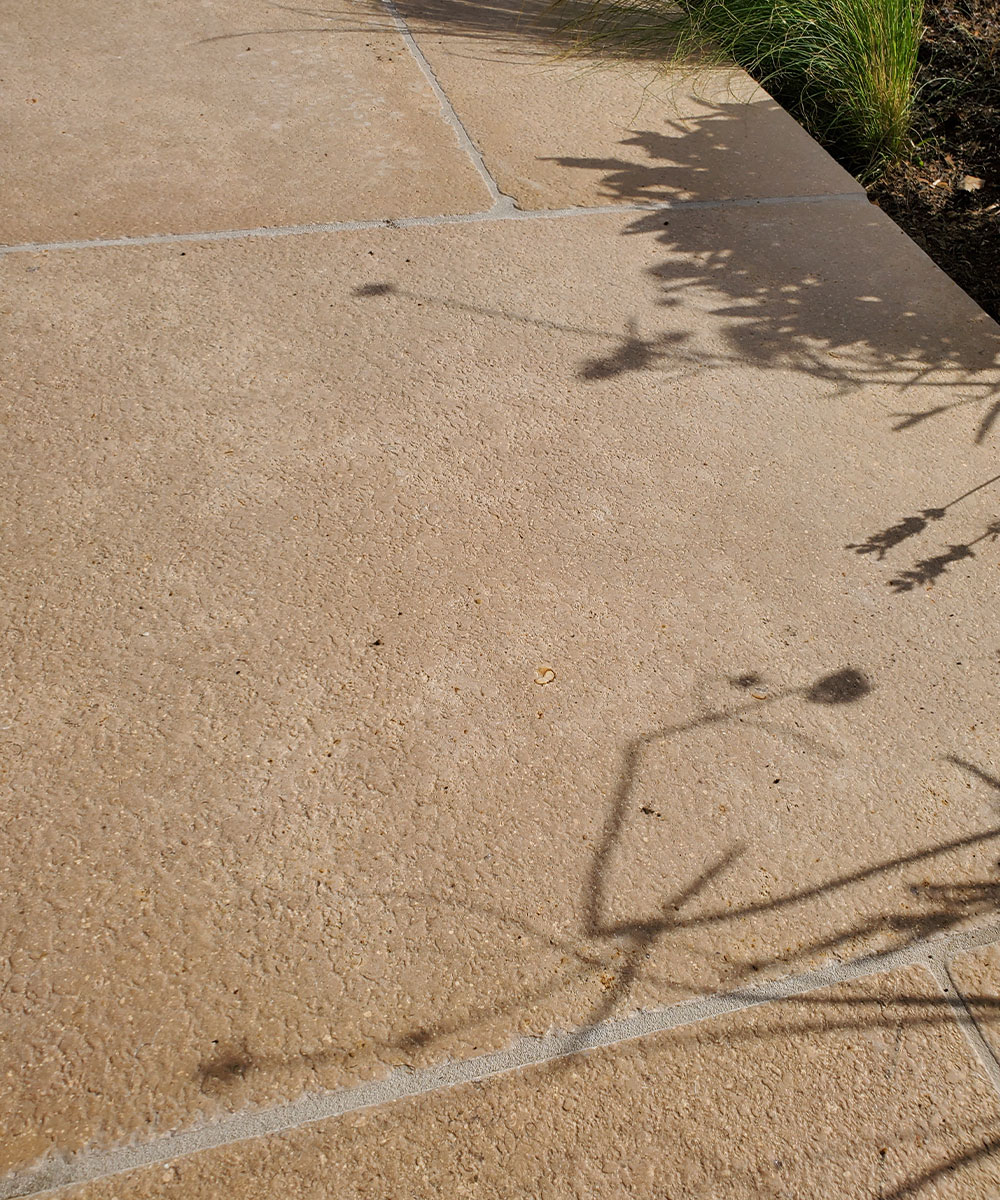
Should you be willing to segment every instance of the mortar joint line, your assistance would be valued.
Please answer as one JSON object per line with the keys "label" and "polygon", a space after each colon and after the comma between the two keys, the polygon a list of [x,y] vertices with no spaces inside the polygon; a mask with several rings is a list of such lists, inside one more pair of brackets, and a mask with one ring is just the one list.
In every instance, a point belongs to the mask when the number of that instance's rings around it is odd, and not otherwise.
{"label": "mortar joint line", "polygon": [[713,200],[669,201],[640,204],[617,204],[598,206],[576,206],[559,209],[526,210],[501,207],[477,212],[394,218],[383,218],[286,226],[265,226],[252,228],[122,236],[53,242],[35,242],[0,245],[0,256],[98,249],[140,247],[149,245],[222,242],[235,240],[270,239],[307,235],[407,229],[511,221],[539,221],[663,212],[708,211],[731,209],[867,201],[864,193],[849,192],[820,194]]}
{"label": "mortar joint line", "polygon": [[493,200],[491,212],[509,212],[517,208],[515,200],[501,191],[494,177],[487,167],[482,154],[474,142],[439,80],[433,68],[421,49],[404,18],[399,12],[393,0],[380,0],[401,37],[439,102],[444,119],[454,132],[462,148],[470,159]]}
{"label": "mortar joint line", "polygon": [[954,1016],[974,1054],[981,1064],[995,1091],[1000,1095],[1000,1060],[987,1040],[960,987],[951,969],[950,956],[946,950],[934,949],[930,957],[930,969],[950,1006]]}

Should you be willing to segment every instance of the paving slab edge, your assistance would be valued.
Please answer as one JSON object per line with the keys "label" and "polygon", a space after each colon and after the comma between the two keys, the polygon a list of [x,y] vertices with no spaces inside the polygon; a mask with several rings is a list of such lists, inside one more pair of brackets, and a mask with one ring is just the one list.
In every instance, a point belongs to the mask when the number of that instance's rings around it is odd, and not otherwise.
{"label": "paving slab edge", "polygon": [[1000,1094],[1000,1064],[982,1035],[949,970],[949,960],[968,951],[1000,944],[999,921],[981,927],[928,939],[894,950],[829,965],[817,970],[606,1021],[572,1031],[556,1030],[544,1035],[518,1038],[505,1049],[462,1060],[447,1060],[426,1068],[397,1068],[382,1078],[330,1091],[307,1093],[295,1100],[265,1109],[249,1109],[202,1125],[143,1142],[104,1150],[85,1149],[72,1154],[52,1153],[32,1168],[9,1173],[0,1183],[0,1200],[46,1195],[67,1188],[237,1143],[288,1131],[363,1110],[488,1079],[574,1055],[627,1042],[906,967],[923,966],[931,973],[989,1080]]}

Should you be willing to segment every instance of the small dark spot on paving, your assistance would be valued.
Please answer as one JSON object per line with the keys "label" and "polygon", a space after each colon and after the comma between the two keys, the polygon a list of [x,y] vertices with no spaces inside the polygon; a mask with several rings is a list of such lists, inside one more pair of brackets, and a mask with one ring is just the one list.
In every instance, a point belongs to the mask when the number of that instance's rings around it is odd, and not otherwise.
{"label": "small dark spot on paving", "polygon": [[393,294],[396,289],[391,283],[383,282],[376,282],[368,284],[362,285],[354,289],[353,295],[357,297],[375,297]]}
{"label": "small dark spot on paving", "polygon": [[214,1058],[200,1064],[198,1072],[204,1086],[215,1084],[229,1084],[245,1077],[254,1065],[252,1057],[244,1050],[233,1051],[229,1050],[221,1053]]}
{"label": "small dark spot on paving", "polygon": [[433,1036],[432,1032],[424,1028],[418,1027],[405,1034],[400,1040],[400,1046],[404,1048],[418,1049],[428,1045],[431,1041]]}
{"label": "small dark spot on paving", "polygon": [[747,672],[731,679],[732,685],[746,690],[763,682],[760,674],[756,672]]}
{"label": "small dark spot on paving", "polygon": [[377,639],[370,643],[370,647],[379,647],[383,644],[381,639]]}
{"label": "small dark spot on paving", "polygon": [[640,810],[643,814],[658,817],[662,817],[662,813],[647,806],[642,806]]}

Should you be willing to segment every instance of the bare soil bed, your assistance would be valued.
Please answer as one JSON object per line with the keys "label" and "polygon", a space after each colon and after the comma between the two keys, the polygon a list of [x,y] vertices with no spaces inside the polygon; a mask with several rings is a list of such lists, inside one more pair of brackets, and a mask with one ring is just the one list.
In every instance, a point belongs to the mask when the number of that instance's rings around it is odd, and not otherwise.
{"label": "bare soil bed", "polygon": [[1000,0],[926,0],[926,32],[921,50],[915,135],[917,146],[908,159],[894,167],[868,190],[872,200],[893,218],[937,263],[993,317],[1000,319]]}

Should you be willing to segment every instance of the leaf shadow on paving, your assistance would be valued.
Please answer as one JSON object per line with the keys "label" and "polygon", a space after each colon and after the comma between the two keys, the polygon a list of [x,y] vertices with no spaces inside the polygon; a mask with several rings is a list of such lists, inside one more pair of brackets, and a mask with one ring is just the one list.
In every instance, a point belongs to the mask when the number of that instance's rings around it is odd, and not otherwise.
{"label": "leaf shadow on paving", "polygon": [[[710,348],[685,329],[656,330],[631,317],[621,331],[564,326],[558,328],[604,341],[605,348],[580,362],[578,376],[584,386],[654,369],[673,379],[699,371],[735,367],[763,372],[792,370],[832,384],[838,397],[852,396],[876,387],[900,398],[885,413],[889,429],[900,434],[949,417],[968,419],[967,434],[973,445],[988,444],[1000,414],[1000,332],[941,276],[937,304],[910,292],[896,256],[913,256],[913,248],[877,210],[851,208],[852,238],[820,206],[780,207],[757,212],[753,221],[700,220],[661,209],[638,217],[624,235],[651,237],[670,253],[645,272],[657,281],[659,307],[682,310],[696,290],[712,296],[711,315],[721,319],[719,340]],[[738,143],[745,105],[716,102],[706,115],[666,123],[673,131],[633,130],[621,145],[642,150],[646,166],[627,157],[559,158],[560,166],[599,174],[608,201],[662,205],[682,195],[710,196],[727,150]],[[942,545],[929,544],[913,563],[900,566],[885,584],[898,596],[931,586],[960,562],[967,565],[1000,537],[1000,506],[996,517],[977,522]],[[995,475],[942,504],[937,497],[922,498],[911,513],[890,519],[883,529],[864,534],[845,547],[880,563],[903,542],[937,533],[935,525],[964,500],[1000,482]],[[387,280],[358,289],[355,295],[454,306],[455,301],[407,292]],[[967,305],[970,321],[942,321],[940,305]],[[477,309],[512,324],[545,324],[529,315]]]}
{"label": "leaf shadow on paving", "polygon": [[[955,321],[943,327],[938,308],[912,298],[893,263],[880,271],[882,250],[862,228],[884,233],[885,224],[875,213],[857,220],[858,239],[838,242],[832,259],[828,239],[797,240],[791,254],[785,247],[788,219],[779,217],[739,226],[739,236],[720,245],[717,226],[677,221],[664,211],[638,219],[627,233],[653,235],[672,255],[648,271],[662,280],[661,305],[681,306],[690,288],[708,288],[724,301],[713,313],[726,319],[723,352],[713,356],[697,349],[695,359],[706,367],[739,363],[765,370],[784,366],[833,383],[842,395],[876,385],[898,390],[902,406],[888,415],[898,433],[962,410],[972,413],[971,438],[976,446],[987,442],[1000,415],[1000,338],[995,326],[984,318],[957,335]],[[635,131],[622,145],[642,148],[650,164],[645,170],[626,158],[562,158],[562,166],[603,172],[607,197],[637,203],[666,203],[717,162],[742,105],[721,104],[710,115],[675,124],[675,137],[653,130]],[[933,584],[955,564],[976,558],[976,546],[994,544],[1000,536],[1000,518],[975,527],[970,535],[922,557],[887,581],[897,596]],[[995,475],[942,506],[929,505],[846,548],[882,560],[895,545],[923,533],[960,501],[1000,481]],[[642,338],[633,326],[610,353],[584,363],[581,379],[603,378],[646,367],[665,354],[654,335]],[[919,393],[933,388],[935,401],[922,406]],[[683,346],[670,345],[671,361],[683,356]],[[939,400],[941,390],[955,392],[954,399]],[[898,248],[901,254],[913,254],[905,243]]]}
{"label": "leaf shadow on paving", "polygon": [[[956,392],[955,399],[911,412],[888,412],[887,419],[898,433],[956,410],[972,409],[977,419],[968,432],[977,445],[989,438],[998,406],[1000,345],[992,326],[985,321],[964,333],[957,322],[942,323],[938,307],[913,299],[901,285],[897,262],[885,256],[886,220],[862,208],[857,243],[836,241],[837,255],[829,253],[837,230],[824,228],[825,211],[809,208],[818,234],[788,240],[789,210],[777,210],[734,226],[730,238],[719,240],[725,222],[679,219],[663,209],[639,217],[625,235],[652,235],[671,255],[647,268],[659,286],[659,304],[667,310],[684,306],[694,288],[719,298],[711,313],[722,318],[720,342],[710,351],[684,332],[641,330],[638,319],[629,319],[624,332],[555,325],[531,316],[476,307],[475,311],[513,324],[530,323],[602,339],[609,347],[578,365],[582,385],[652,369],[676,377],[692,371],[738,365],[763,372],[780,369],[806,373],[834,385],[838,394],[853,394],[878,385],[897,391],[909,402],[924,388]],[[619,941],[614,962],[565,946],[578,961],[564,977],[512,1002],[509,1011],[539,999],[573,975],[615,967],[614,983],[588,1024],[607,1019],[626,998],[655,938],[686,923],[675,915],[731,867],[743,850],[732,846],[686,887],[666,898],[664,910],[626,923],[606,922],[600,915],[607,870],[625,821],[637,767],[647,746],[681,731],[679,727],[647,734],[628,745],[603,847],[592,865],[584,934]],[[725,149],[743,105],[720,104],[711,114],[676,125],[673,136],[649,130],[633,132],[623,144],[642,147],[650,163],[646,169],[625,158],[563,158],[562,166],[603,173],[607,199],[660,205],[691,185]],[[838,950],[882,928],[915,942],[950,929],[970,915],[990,915],[1000,907],[1000,879],[991,877],[967,885],[935,881],[915,890],[923,908],[911,916],[887,915],[839,930],[803,951],[801,957]],[[1000,482],[994,475],[944,503],[921,510],[844,548],[880,561],[903,542],[922,535],[960,503]],[[887,584],[898,595],[935,582],[955,563],[975,557],[975,547],[998,540],[1000,523],[990,520],[967,539],[900,571]],[[766,907],[786,907],[905,865],[998,837],[996,829],[825,882],[820,888],[779,898]],[[861,673],[846,669],[828,678],[848,685],[841,695],[825,694],[823,682],[785,693],[821,704],[861,701],[868,687]],[[358,297],[455,306],[454,300],[414,293],[385,280],[355,289]],[[459,1026],[446,1024],[413,1030],[400,1044],[423,1047]],[[729,980],[738,988],[775,962],[749,959]],[[974,764],[949,756],[950,764],[998,790],[1000,782]],[[706,714],[703,723],[731,720],[756,705]],[[728,921],[747,914],[746,908],[697,917],[695,922]],[[904,240],[893,250],[912,252]],[[946,298],[960,298],[948,284]]]}
{"label": "leaf shadow on paving", "polygon": [[[850,543],[844,548],[860,555],[872,556],[874,562],[882,562],[892,550],[909,539],[919,537],[927,531],[931,523],[944,520],[950,510],[971,496],[1000,482],[1000,475],[996,475],[967,490],[944,505],[927,507],[914,514],[902,517],[888,527],[869,534],[860,543]],[[888,580],[888,585],[897,596],[914,590],[919,587],[929,588],[956,563],[965,562],[976,557],[976,547],[982,544],[996,542],[1000,537],[1000,518],[989,521],[965,541],[948,544],[943,552],[923,557]]]}
{"label": "leaf shadow on paving", "polygon": [[[698,362],[703,367],[733,363],[764,369],[785,366],[831,382],[851,393],[873,384],[894,384],[914,408],[889,414],[899,432],[963,407],[975,412],[974,441],[983,443],[1000,415],[1000,332],[984,319],[964,334],[905,289],[896,255],[913,254],[902,233],[896,246],[884,243],[886,230],[896,230],[875,211],[854,210],[854,240],[828,241],[819,209],[805,210],[816,231],[795,237],[794,214],[780,208],[772,212],[760,211],[754,223],[740,222],[729,240],[721,240],[719,223],[677,222],[669,212],[659,211],[638,218],[624,236],[652,234],[671,256],[647,269],[659,281],[661,307],[682,306],[691,288],[703,288],[720,297],[713,314],[726,319],[723,350],[714,359],[699,349]],[[745,104],[717,102],[708,114],[665,123],[673,132],[646,129],[631,132],[621,145],[642,150],[647,166],[625,158],[559,158],[561,166],[600,173],[606,198],[636,204],[666,204],[685,191],[699,199],[698,178],[706,178],[737,140]],[[955,399],[919,406],[921,389],[954,388]],[[630,369],[627,363],[615,372],[609,364],[619,350],[583,365],[581,375],[603,368],[611,375]],[[636,342],[634,329],[622,337],[622,349]],[[962,294],[950,288],[954,301]]]}
{"label": "leaf shadow on paving", "polygon": [[[839,244],[832,262],[828,241],[785,243],[790,210],[775,209],[751,226],[741,221],[727,238],[724,221],[677,220],[667,211],[645,213],[626,230],[667,248],[668,258],[649,266],[663,309],[679,308],[692,288],[714,295],[721,333],[709,349],[682,332],[644,328],[638,317],[628,319],[620,331],[556,325],[528,315],[494,312],[491,316],[594,336],[604,347],[577,365],[581,388],[641,372],[660,371],[672,375],[733,366],[806,372],[847,394],[878,384],[898,389],[908,401],[924,387],[954,389],[955,400],[893,415],[899,432],[959,409],[976,414],[969,436],[981,443],[989,436],[997,404],[995,336],[983,325],[965,337],[942,333],[937,311],[907,307],[895,272],[872,274],[869,243]],[[762,727],[770,720],[789,738],[803,738],[785,711],[798,705],[847,706],[863,703],[874,684],[863,671],[850,665],[813,680],[772,688],[762,671],[747,671],[726,682],[738,695],[732,703],[706,708],[692,722],[650,730],[621,748],[619,780],[608,796],[605,830],[587,871],[578,935],[567,939],[525,922],[515,922],[527,938],[562,947],[569,965],[523,989],[513,986],[506,1007],[403,1030],[395,1044],[402,1050],[435,1046],[456,1030],[505,1012],[515,1014],[580,977],[597,979],[604,992],[585,1019],[584,1029],[623,1009],[639,976],[656,979],[647,966],[653,944],[668,934],[791,908],[845,892],[866,878],[899,882],[909,892],[914,911],[907,914],[888,904],[884,912],[843,923],[788,957],[730,958],[726,986],[737,994],[778,966],[786,973],[816,954],[850,954],[857,941],[882,934],[901,947],[996,913],[1000,905],[1000,874],[954,884],[943,864],[938,875],[919,885],[906,881],[904,868],[919,863],[929,869],[958,851],[991,845],[1000,835],[1000,826],[828,878],[801,891],[788,891],[767,902],[689,913],[746,852],[733,843],[685,883],[664,891],[654,908],[623,916],[609,909],[615,864],[627,827],[664,820],[664,814],[640,803],[635,784],[647,753],[687,731],[752,719]],[[743,105],[722,105],[708,117],[688,121],[675,137],[649,130],[630,133],[627,145],[643,148],[651,164],[646,170],[613,158],[559,160],[566,166],[602,172],[609,197],[636,203],[663,202],[683,191],[723,152]],[[229,1085],[278,1063],[239,1042],[222,1046],[200,1066],[205,1090],[223,1094]],[[915,505],[921,516],[905,518],[847,549],[881,558],[902,542],[923,534],[934,520],[993,478],[938,508]],[[1000,782],[987,768],[954,755],[947,760],[998,802]],[[913,1024],[952,1021],[949,1003],[913,996]],[[836,1002],[841,1028],[862,1028],[879,1019],[876,1009]],[[408,294],[388,281],[355,291],[373,301],[394,295],[417,302],[456,303]],[[970,550],[994,534],[989,527],[960,544]],[[995,1147],[993,1143],[971,1149],[961,1162],[984,1156]],[[886,226],[877,214],[871,217],[876,245]],[[414,896],[420,903],[447,905],[442,896]],[[995,997],[971,997],[979,1006],[998,1008]],[[488,11],[480,17],[483,33],[495,33]],[[499,922],[511,924],[510,915],[481,906]],[[746,696],[760,686],[769,689],[766,701]],[[318,1064],[326,1050],[297,1056]],[[928,1181],[955,1164],[947,1164],[921,1178]],[[815,205],[807,211],[821,224],[823,216]],[[830,1002],[817,1002],[817,1011],[829,1014]],[[919,1179],[894,1195],[911,1194]],[[817,1017],[817,1030],[834,1027]]]}

